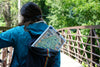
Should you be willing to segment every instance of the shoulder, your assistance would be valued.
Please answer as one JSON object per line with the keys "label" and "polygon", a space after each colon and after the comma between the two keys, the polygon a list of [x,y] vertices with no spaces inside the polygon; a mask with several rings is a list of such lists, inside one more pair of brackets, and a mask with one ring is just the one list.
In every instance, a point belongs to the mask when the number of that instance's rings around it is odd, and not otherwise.
{"label": "shoulder", "polygon": [[3,35],[7,35],[8,36],[9,35],[10,36],[18,34],[18,32],[20,32],[24,31],[23,26],[17,26],[12,28],[8,30],[5,30],[7,31],[0,33]]}
{"label": "shoulder", "polygon": [[10,32],[16,32],[24,30],[24,26],[17,26],[12,28],[6,31]]}

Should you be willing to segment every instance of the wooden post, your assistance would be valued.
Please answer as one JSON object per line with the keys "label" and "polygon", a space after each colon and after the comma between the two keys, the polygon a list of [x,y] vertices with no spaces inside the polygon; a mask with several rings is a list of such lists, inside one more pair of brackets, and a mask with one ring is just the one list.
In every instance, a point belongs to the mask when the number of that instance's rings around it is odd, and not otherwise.
{"label": "wooden post", "polygon": [[[71,41],[69,41],[68,44],[69,44],[68,47],[68,53],[70,57],[72,57],[71,54]],[[69,28],[68,31],[68,39],[71,39],[71,34],[70,36],[71,32]]]}
{"label": "wooden post", "polygon": [[[77,49],[77,53],[80,55],[82,55],[80,53],[80,49]],[[80,36],[75,36],[77,37],[77,41],[80,41]],[[80,35],[79,31],[81,30],[77,29],[77,33],[75,34]],[[77,43],[77,47],[80,48],[80,43]],[[80,59],[79,61],[78,59],[79,63],[81,63]],[[81,57],[79,56],[78,56],[79,59]]]}
{"label": "wooden post", "polygon": [[[3,53],[3,49],[1,49],[1,53],[0,58],[2,61]],[[0,67],[3,67],[3,63],[0,63]]]}
{"label": "wooden post", "polygon": [[[96,52],[95,51],[95,49],[92,45],[91,48],[91,61],[95,61],[95,57],[92,53]],[[91,45],[95,44],[96,40],[95,42],[95,38],[90,38],[91,40]],[[91,36],[94,36],[93,29],[91,29]],[[92,67],[92,66],[95,67],[95,64],[91,62],[91,66]]]}
{"label": "wooden post", "polygon": [[[62,30],[62,34],[61,34],[66,40],[66,37],[65,30]],[[67,45],[63,45],[62,50],[65,50],[63,48],[67,47],[65,46]],[[65,52],[64,51],[64,53],[65,53]]]}
{"label": "wooden post", "polygon": [[[5,67],[6,67],[7,63],[7,57],[6,59],[7,55],[7,48],[2,48],[1,57],[3,61],[3,62],[2,66]],[[4,32],[6,30],[1,31]]]}
{"label": "wooden post", "polygon": [[7,67],[9,67],[11,63],[12,59],[13,48],[11,47],[9,47],[8,50],[9,51],[7,61]]}
{"label": "wooden post", "polygon": [[7,61],[6,56],[7,58],[7,48],[3,48],[2,57],[3,62],[4,61],[3,63],[3,67],[6,67]]}
{"label": "wooden post", "polygon": [[[92,60],[97,63],[99,64],[99,57],[98,57],[94,55],[92,55]],[[92,44],[95,45],[96,39],[94,38],[92,38]],[[96,34],[94,29],[92,29],[92,36],[95,36]],[[92,52],[95,53],[96,52],[96,48],[94,47],[92,47]],[[95,67],[95,64],[93,62],[93,67]],[[99,67],[98,65],[97,67]]]}

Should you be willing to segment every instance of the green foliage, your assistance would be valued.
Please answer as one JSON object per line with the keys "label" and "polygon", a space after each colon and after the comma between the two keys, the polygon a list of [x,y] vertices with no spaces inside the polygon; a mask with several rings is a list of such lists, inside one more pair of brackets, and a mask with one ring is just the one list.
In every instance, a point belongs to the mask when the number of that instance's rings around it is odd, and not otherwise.
{"label": "green foliage", "polygon": [[13,26],[17,25],[18,21],[18,1],[16,0],[10,0],[10,2],[11,6],[10,4],[11,10],[10,8],[11,14],[12,26]]}
{"label": "green foliage", "polygon": [[99,3],[100,1],[98,0],[93,1],[95,0],[58,0],[60,1],[54,0],[47,0],[48,5],[51,7],[50,10],[50,12],[48,18],[50,19],[50,23],[48,23],[52,25],[56,28],[59,28],[73,26],[79,26],[84,25],[82,26],[87,25],[99,25],[100,23],[100,17],[99,19],[100,15],[100,5]]}
{"label": "green foliage", "polygon": [[88,67],[88,65],[83,62],[82,61],[82,65],[85,67]]}
{"label": "green foliage", "polygon": [[[16,0],[9,0],[8,2],[10,2],[10,10],[11,14],[12,26],[14,26],[18,24],[18,1]],[[42,10],[43,14],[43,18],[47,21],[49,20],[45,17],[48,15],[49,11],[48,10],[48,6],[46,4],[46,0],[29,0],[31,1],[27,0],[21,0],[21,6],[26,3],[29,2],[33,2],[39,5]],[[0,21],[1,22],[5,23],[5,22],[3,14],[3,9],[6,7],[2,6],[1,5],[4,5],[4,3],[7,3],[7,1],[3,0],[0,0]],[[2,7],[4,8],[1,8]]]}
{"label": "green foliage", "polygon": [[[100,15],[100,11],[99,13],[100,8],[100,4],[95,2],[94,0],[93,2],[82,4],[77,7],[74,7],[73,9],[75,14],[74,15],[75,17],[77,20],[78,25],[96,25],[100,24],[100,22],[98,22],[98,19],[100,21],[100,17],[99,19]],[[76,17],[77,15],[78,17],[77,19]]]}
{"label": "green foliage", "polygon": [[4,3],[3,1],[5,0],[0,0],[0,25],[1,27],[2,23],[6,22],[4,20],[3,14],[2,14],[4,7],[3,9]]}
{"label": "green foliage", "polygon": [[0,21],[0,26],[6,26],[6,24],[1,22]]}
{"label": "green foliage", "polygon": [[[23,0],[22,2],[21,0],[21,6],[26,3],[29,2],[33,2],[39,5],[42,10],[43,14],[44,21],[45,19],[47,23],[54,26],[56,28],[60,28],[74,26],[81,26],[82,24],[82,26],[86,25],[84,26],[89,25],[99,25],[100,23],[100,1],[98,0],[29,0],[31,1],[27,0]],[[16,0],[9,0],[11,8],[10,10],[11,12],[12,25],[16,25],[18,21],[18,1]],[[0,20],[1,22],[5,22],[3,16],[1,12],[0,13],[1,13]],[[0,6],[2,2],[2,4],[6,1],[4,0],[0,0]],[[4,8],[0,8],[0,10],[2,9]]]}

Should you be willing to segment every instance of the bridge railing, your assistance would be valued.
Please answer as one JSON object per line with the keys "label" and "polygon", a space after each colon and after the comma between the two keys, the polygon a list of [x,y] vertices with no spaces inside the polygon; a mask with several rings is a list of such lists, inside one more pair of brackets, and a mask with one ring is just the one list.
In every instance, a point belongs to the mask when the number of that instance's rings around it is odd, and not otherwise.
{"label": "bridge railing", "polygon": [[[71,57],[75,59],[75,58],[79,60],[78,61],[81,63],[83,62],[87,64],[88,66],[89,67],[96,67],[94,66],[100,67],[100,25],[96,25],[98,26],[84,26],[70,27],[59,29],[58,31],[65,37],[66,41],[65,45],[63,46],[62,51]],[[10,48],[4,48],[0,50],[0,59],[4,60],[2,62],[1,64],[0,62],[0,67],[9,67],[10,63],[11,63],[12,55],[13,48],[9,47]],[[10,28],[8,27],[0,27],[0,32],[2,32]]]}
{"label": "bridge railing", "polygon": [[84,63],[88,65],[88,67],[100,67],[100,25],[95,25],[97,26],[82,26],[70,27],[59,29],[57,30],[65,37],[66,41],[66,42],[61,50],[66,54],[73,58],[78,60],[80,63]]}

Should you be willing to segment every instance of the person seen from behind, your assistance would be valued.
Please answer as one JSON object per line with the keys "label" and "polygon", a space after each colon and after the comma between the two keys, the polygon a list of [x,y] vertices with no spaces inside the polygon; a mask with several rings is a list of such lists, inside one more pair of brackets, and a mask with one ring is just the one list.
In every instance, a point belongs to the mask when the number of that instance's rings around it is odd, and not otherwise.
{"label": "person seen from behind", "polygon": [[[46,54],[42,54],[41,51],[41,50],[38,49],[39,52],[33,53],[31,61],[29,58],[28,61],[31,63],[27,64],[27,58],[27,57],[29,53],[29,49],[28,46],[29,42],[33,39],[32,38],[34,39],[36,37],[31,37],[34,36],[41,35],[45,30],[48,26],[44,20],[43,19],[42,12],[38,5],[32,2],[27,2],[29,3],[24,4],[21,9],[20,12],[21,10],[22,19],[21,23],[17,24],[19,25],[15,27],[6,31],[1,33],[0,36],[0,49],[3,48],[12,46],[14,48],[12,60],[10,67],[60,67],[60,51],[58,52],[53,56],[47,58]],[[32,64],[31,65],[33,66],[26,66],[28,65]],[[46,51],[45,48],[43,51]],[[35,52],[34,50],[33,52]],[[51,54],[52,56],[52,53]]]}

